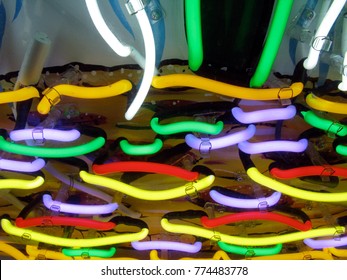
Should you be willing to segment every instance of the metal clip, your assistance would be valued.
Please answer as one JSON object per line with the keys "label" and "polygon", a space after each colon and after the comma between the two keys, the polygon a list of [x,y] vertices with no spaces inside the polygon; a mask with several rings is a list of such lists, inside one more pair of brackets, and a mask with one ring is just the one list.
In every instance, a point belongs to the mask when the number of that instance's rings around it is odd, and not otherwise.
{"label": "metal clip", "polygon": [[144,4],[142,0],[128,0],[125,4],[125,6],[129,14],[132,15],[138,12],[139,11],[144,9]]}
{"label": "metal clip", "polygon": [[344,129],[343,125],[340,124],[340,123],[333,121],[330,125],[327,130],[327,133],[328,137],[333,138],[335,138],[337,134],[343,130]]}
{"label": "metal clip", "polygon": [[42,226],[53,226],[53,223],[51,219],[50,218],[46,218],[42,220],[41,225]]}
{"label": "metal clip", "polygon": [[213,231],[213,235],[210,239],[210,244],[213,245],[214,245],[220,241],[221,241],[220,233],[215,231]]}
{"label": "metal clip", "polygon": [[199,197],[199,194],[196,188],[195,187],[193,182],[189,182],[186,184],[185,191],[186,195],[192,200],[193,200]]}
{"label": "metal clip", "polygon": [[55,204],[54,204],[50,206],[50,210],[56,212],[60,212],[60,206]]}
{"label": "metal clip", "polygon": [[204,156],[208,156],[210,153],[212,146],[211,142],[210,142],[209,138],[201,138],[201,143],[200,141],[199,149],[200,155],[204,157]]}
{"label": "metal clip", "polygon": [[89,259],[90,257],[89,252],[89,248],[88,251],[83,251],[81,254],[81,258],[85,259]]}
{"label": "metal clip", "polygon": [[53,87],[54,88],[50,88],[46,94],[44,96],[48,101],[51,105],[52,106],[57,105],[61,100],[61,96],[57,90]]}
{"label": "metal clip", "polygon": [[31,239],[31,234],[30,234],[26,232],[22,234],[21,239],[24,241],[30,241]]}
{"label": "metal clip", "polygon": [[332,167],[327,165],[323,165],[324,168],[321,173],[320,176],[332,176],[335,172],[335,171]]}
{"label": "metal clip", "polygon": [[328,37],[324,36],[316,36],[318,37],[314,37],[311,43],[313,49],[317,50],[318,51],[323,51],[328,52],[330,49],[332,44],[332,40]]}
{"label": "metal clip", "polygon": [[[292,88],[288,87],[286,88],[280,88],[278,94],[277,93],[278,100],[282,106],[292,105],[291,104],[291,97],[292,99],[294,94]],[[290,97],[286,97],[286,98],[281,97],[281,94],[285,93],[284,94],[285,97],[287,94],[287,92],[290,92]]]}
{"label": "metal clip", "polygon": [[43,127],[37,127],[32,130],[32,138],[35,144],[39,145],[43,145],[45,142],[44,134],[43,129]]}
{"label": "metal clip", "polygon": [[266,212],[269,206],[268,203],[265,198],[261,198],[264,200],[262,200],[258,198],[260,200],[261,200],[258,205],[258,210],[261,212]]}
{"label": "metal clip", "polygon": [[250,248],[249,247],[244,255],[245,258],[248,259],[246,258],[251,258],[255,256],[256,255],[254,250]]}

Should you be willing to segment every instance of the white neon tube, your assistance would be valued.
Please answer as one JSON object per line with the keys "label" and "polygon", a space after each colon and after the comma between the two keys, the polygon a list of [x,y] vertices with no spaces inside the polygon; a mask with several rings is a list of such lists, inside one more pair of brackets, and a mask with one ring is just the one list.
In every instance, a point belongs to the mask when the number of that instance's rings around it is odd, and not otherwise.
{"label": "white neon tube", "polygon": [[131,242],[132,247],[137,250],[139,251],[148,250],[169,250],[185,252],[190,253],[196,253],[200,251],[202,247],[202,243],[200,242],[196,242],[193,244],[188,244],[180,242],[167,241],[163,241],[159,240],[161,241],[135,241]]}
{"label": "white neon tube", "polygon": [[338,89],[341,91],[347,91],[347,50],[344,54],[344,58],[342,68],[342,82],[338,85]]}
{"label": "white neon tube", "polygon": [[234,145],[247,140],[254,136],[256,131],[256,127],[251,123],[246,129],[230,134],[217,138],[211,138],[213,139],[208,138],[204,139],[205,138],[199,138],[192,134],[187,134],[185,137],[185,141],[187,145],[194,149],[201,151],[208,150],[212,150],[219,149]]}
{"label": "white neon tube", "polygon": [[346,0],[334,0],[322,21],[321,22],[316,32],[310,48],[308,56],[304,62],[304,68],[308,70],[312,70],[317,65],[320,53],[326,41],[328,34],[337,18],[343,8],[345,4]]}
{"label": "white neon tube", "polygon": [[285,108],[274,108],[262,110],[258,110],[250,112],[244,112],[241,108],[237,107],[232,108],[231,111],[235,119],[241,123],[247,124],[263,122],[277,120],[285,120],[293,118],[296,114],[296,108],[294,105],[290,105]]}
{"label": "white neon tube", "polygon": [[31,162],[27,162],[15,160],[4,159],[0,159],[0,170],[7,170],[19,172],[35,172],[41,170],[45,165],[46,164],[44,160],[40,158],[38,158]]}
{"label": "white neon tube", "polygon": [[239,149],[245,153],[250,154],[256,154],[270,152],[275,152],[279,151],[286,152],[304,152],[308,145],[308,140],[306,139],[301,139],[298,141],[276,140],[272,141],[259,142],[255,143],[251,143],[247,141],[242,142],[238,144]]}
{"label": "white neon tube", "polygon": [[26,129],[14,130],[10,132],[9,136],[12,141],[32,140],[36,141],[53,140],[63,142],[71,142],[76,140],[80,137],[80,133],[79,131],[75,129],[67,130],[63,130],[43,128],[34,128],[32,129]]}

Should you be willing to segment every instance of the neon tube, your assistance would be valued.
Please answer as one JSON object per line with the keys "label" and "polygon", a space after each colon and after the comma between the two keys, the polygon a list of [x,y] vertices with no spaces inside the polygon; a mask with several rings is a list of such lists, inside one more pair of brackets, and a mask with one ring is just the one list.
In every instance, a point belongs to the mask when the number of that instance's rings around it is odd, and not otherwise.
{"label": "neon tube", "polygon": [[153,131],[159,134],[164,135],[169,135],[178,133],[189,132],[196,132],[215,135],[220,133],[223,130],[224,124],[221,120],[216,123],[212,124],[204,122],[194,121],[183,121],[174,123],[164,124],[159,124],[159,119],[155,117],[151,119],[150,124]]}
{"label": "neon tube", "polygon": [[188,49],[188,60],[189,66],[192,71],[197,71],[200,67],[203,61],[203,50],[201,20],[201,7],[200,0],[185,0],[185,18],[186,30]]}
{"label": "neon tube", "polygon": [[[336,139],[333,144],[334,147],[335,145],[335,151],[339,154],[345,156],[347,155],[347,146],[345,146],[341,144],[336,144],[340,141],[336,141]],[[338,138],[337,140],[339,140]]]}
{"label": "neon tube", "polygon": [[[342,68],[342,82],[338,85],[338,89],[341,91],[347,91],[347,50],[344,54],[344,58]],[[344,31],[347,32],[347,30]]]}
{"label": "neon tube", "polygon": [[[197,236],[209,239],[218,239],[218,241],[236,245],[245,246],[266,246],[297,241],[302,240],[306,238],[310,238],[326,236],[332,236],[336,233],[337,227],[331,227],[316,229],[312,229],[307,231],[303,231],[280,235],[264,237],[247,237],[233,236],[225,234],[212,230],[196,226],[177,224],[173,224],[169,222],[167,218],[161,218],[161,225],[166,231],[174,233],[178,233],[193,234]],[[346,228],[338,226],[338,231],[344,232]]]}
{"label": "neon tube", "polygon": [[223,148],[231,146],[247,140],[251,138],[255,135],[256,130],[255,126],[251,124],[244,130],[222,136],[218,138],[199,138],[192,134],[187,134],[185,137],[185,141],[187,145],[194,149],[199,150],[203,150],[206,146],[210,150],[214,150]]}
{"label": "neon tube", "polygon": [[0,252],[3,252],[15,259],[18,260],[28,260],[28,257],[24,255],[21,251],[14,247],[6,243],[2,242],[0,242]]}
{"label": "neon tube", "polygon": [[105,143],[105,139],[102,137],[98,137],[94,139],[87,143],[76,146],[66,147],[50,147],[30,146],[22,145],[6,141],[1,135],[0,138],[0,150],[2,150],[11,153],[23,155],[40,157],[47,158],[58,158],[71,157],[83,155],[94,151],[102,147]]}
{"label": "neon tube", "polygon": [[304,62],[304,66],[306,70],[311,70],[316,67],[319,57],[321,51],[324,45],[326,39],[328,39],[328,34],[334,23],[339,15],[345,4],[346,0],[334,0],[330,6],[322,21],[319,26],[315,34],[314,39],[311,45],[308,56]]}
{"label": "neon tube", "polygon": [[214,228],[222,225],[252,220],[260,220],[275,221],[289,226],[301,231],[307,231],[312,229],[312,225],[311,221],[304,217],[306,220],[303,219],[303,223],[300,222],[288,216],[276,213],[264,211],[248,211],[246,212],[238,213],[221,216],[213,219],[210,219],[206,216],[201,217],[200,221],[204,227],[210,228]]}
{"label": "neon tube", "polygon": [[57,85],[51,88],[48,88],[43,91],[43,96],[37,106],[37,111],[41,114],[48,114],[52,106],[57,105],[61,100],[61,96],[67,96],[75,98],[92,99],[99,99],[117,96],[131,90],[132,86],[131,82],[127,80],[121,80],[107,86],[95,87],[87,87],[65,84]]}
{"label": "neon tube", "polygon": [[253,199],[237,198],[226,195],[219,192],[215,189],[211,189],[209,193],[210,197],[216,202],[220,204],[232,207],[246,209],[254,208],[258,208],[265,202],[268,207],[270,207],[276,204],[277,204],[281,197],[281,193],[279,192],[275,192],[268,197],[259,199]]}
{"label": "neon tube", "polygon": [[182,168],[175,166],[167,164],[157,163],[153,162],[137,161],[120,161],[118,162],[113,162],[100,165],[94,164],[92,166],[93,172],[98,175],[102,175],[119,172],[144,172],[160,174],[178,177],[188,181],[193,181],[198,179],[199,173],[186,170]]}
{"label": "neon tube", "polygon": [[180,187],[164,190],[153,191],[140,189],[119,181],[109,178],[103,176],[95,175],[89,173],[84,171],[80,171],[80,176],[85,182],[96,185],[112,189],[123,193],[136,198],[144,200],[165,200],[172,199],[180,197],[187,195],[192,191],[195,193],[210,186],[213,182],[216,176],[210,175],[205,177],[200,180],[188,183]]}
{"label": "neon tube", "polygon": [[270,174],[274,177],[278,179],[292,179],[300,177],[309,176],[334,176],[347,177],[347,168],[331,166],[327,165],[319,166],[314,165],[312,166],[306,166],[287,169],[280,169],[275,167],[270,169]]}
{"label": "neon tube", "polygon": [[332,254],[337,257],[347,257],[347,250],[343,249],[329,248],[328,247],[328,251]]}
{"label": "neon tube", "polygon": [[0,97],[0,104],[10,103],[14,102],[18,102],[28,100],[34,98],[40,98],[40,94],[36,88],[32,86],[28,86],[17,90],[6,92],[1,92]]}
{"label": "neon tube", "polygon": [[303,252],[295,253],[284,254],[280,254],[269,256],[262,256],[250,258],[248,259],[252,260],[317,260],[315,259],[322,260],[334,260],[333,256],[328,252],[324,251],[307,251]]}
{"label": "neon tube", "polygon": [[40,187],[44,182],[44,178],[40,176],[37,176],[36,178],[32,180],[16,179],[0,179],[0,190],[5,189],[20,189],[25,190],[34,189]]}
{"label": "neon tube", "polygon": [[293,83],[289,88],[277,88],[263,89],[249,88],[232,85],[195,75],[185,74],[171,74],[169,75],[153,77],[152,86],[159,89],[180,86],[185,87],[189,87],[219,94],[225,96],[249,100],[273,100],[294,98],[302,92],[303,88],[303,84],[299,82],[297,83]]}
{"label": "neon tube", "polygon": [[253,143],[246,141],[241,142],[238,144],[238,148],[245,153],[250,154],[258,154],[262,153],[279,151],[284,152],[294,152],[299,153],[305,151],[308,145],[308,140],[306,139],[301,139],[297,141],[278,140],[261,142]]}
{"label": "neon tube", "polygon": [[200,251],[202,247],[202,243],[200,242],[196,242],[193,244],[186,244],[181,242],[165,241],[142,241],[140,242],[136,241],[131,243],[132,247],[137,250],[139,251],[148,250],[168,250],[184,252],[191,253],[196,253]]}
{"label": "neon tube", "polygon": [[82,227],[94,229],[103,231],[112,230],[116,225],[112,222],[105,222],[89,219],[76,217],[60,216],[42,216],[38,217],[24,219],[21,217],[16,218],[15,225],[20,228],[24,228],[42,226],[65,226]]}
{"label": "neon tube", "polygon": [[139,232],[133,233],[118,234],[116,235],[99,238],[82,239],[78,239],[58,237],[53,236],[27,229],[23,229],[12,225],[11,221],[6,218],[1,218],[1,224],[2,228],[7,234],[16,236],[20,237],[25,240],[41,242],[47,244],[51,244],[56,246],[69,247],[95,247],[111,245],[122,243],[130,242],[144,239],[148,234],[149,231],[148,228],[142,228]]}
{"label": "neon tube", "polygon": [[147,144],[136,145],[129,143],[127,139],[124,139],[119,142],[120,147],[124,153],[128,154],[129,155],[149,155],[157,153],[163,146],[163,141],[158,138],[156,138],[153,143]]}
{"label": "neon tube", "polygon": [[314,109],[321,111],[339,114],[346,114],[347,110],[347,104],[345,103],[334,102],[326,100],[315,95],[311,93],[309,93],[306,97],[305,102],[306,100],[307,105]]}
{"label": "neon tube", "polygon": [[75,129],[69,130],[61,130],[55,129],[41,128],[37,127],[39,128],[28,129],[14,130],[10,132],[9,136],[12,141],[32,140],[36,141],[53,140],[63,142],[69,142],[77,140],[80,136],[80,132],[79,131]]}
{"label": "neon tube", "polygon": [[283,245],[281,244],[277,244],[272,247],[263,248],[251,247],[245,247],[229,244],[222,242],[217,242],[218,246],[224,251],[230,253],[247,256],[265,256],[279,254],[282,249]]}
{"label": "neon tube", "polygon": [[114,212],[118,207],[118,203],[111,203],[103,205],[85,205],[69,204],[58,201],[53,200],[50,194],[44,194],[43,197],[43,202],[46,208],[52,210],[50,211],[59,212],[74,214],[96,215],[107,214]]}
{"label": "neon tube", "polygon": [[79,249],[67,248],[63,248],[62,251],[63,254],[70,257],[77,257],[79,256],[84,258],[95,257],[106,258],[110,258],[116,253],[116,249],[115,247],[111,247],[108,249],[86,248]]}
{"label": "neon tube", "polygon": [[26,162],[14,160],[4,159],[0,158],[0,169],[3,170],[7,170],[19,172],[35,172],[41,170],[45,165],[46,164],[44,160],[40,158],[35,159],[31,162]]}
{"label": "neon tube", "polygon": [[317,240],[309,238],[308,239],[304,239],[303,242],[308,246],[313,249],[317,249],[330,248],[345,246],[347,245],[347,236],[344,236],[342,237],[339,236],[331,239],[325,239]]}
{"label": "neon tube", "polygon": [[250,112],[245,112],[239,107],[235,107],[231,109],[232,114],[236,120],[240,122],[241,123],[247,124],[263,122],[278,120],[285,120],[294,118],[296,114],[296,108],[294,105],[290,105],[284,108],[275,108],[262,110],[258,110]]}
{"label": "neon tube", "polygon": [[264,47],[256,69],[250,81],[250,87],[260,87],[264,84],[268,77],[272,69],[273,64],[276,58],[279,48],[281,44],[284,33],[286,29],[287,22],[290,15],[294,0],[277,0],[274,9],[273,15],[266,38]]}

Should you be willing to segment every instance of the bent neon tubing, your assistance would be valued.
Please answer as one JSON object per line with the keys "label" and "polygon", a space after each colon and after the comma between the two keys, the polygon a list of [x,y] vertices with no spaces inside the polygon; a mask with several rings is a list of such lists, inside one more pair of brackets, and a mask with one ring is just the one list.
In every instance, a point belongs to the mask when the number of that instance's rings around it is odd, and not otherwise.
{"label": "bent neon tubing", "polygon": [[260,110],[258,110],[250,112],[245,112],[239,107],[235,107],[231,109],[231,112],[234,118],[241,123],[248,124],[263,122],[279,120],[286,120],[294,118],[296,114],[296,108],[294,105],[290,105],[284,108],[275,108]]}
{"label": "bent neon tubing", "polygon": [[320,239],[314,239],[308,238],[303,240],[304,243],[311,248],[314,249],[332,248],[346,246],[347,244],[347,236],[342,236],[344,237],[337,236],[337,237],[330,239],[324,239],[318,240]]}
{"label": "bent neon tubing", "polygon": [[308,140],[306,139],[301,139],[297,141],[279,140],[268,141],[253,143],[246,141],[241,142],[238,144],[238,148],[243,152],[249,154],[257,154],[271,152],[275,152],[279,151],[284,152],[294,152],[299,153],[305,151],[308,145]]}
{"label": "bent neon tubing", "polygon": [[123,79],[114,83],[110,85],[98,87],[87,87],[65,84],[57,85],[51,88],[48,88],[43,91],[43,96],[39,102],[37,106],[37,111],[41,114],[48,114],[52,106],[57,105],[61,100],[61,96],[67,96],[75,98],[90,99],[100,99],[112,97],[120,95],[131,90],[132,88],[132,82]]}
{"label": "bent neon tubing", "polygon": [[7,141],[0,135],[0,150],[2,150],[11,153],[23,155],[39,157],[48,158],[58,158],[71,157],[83,155],[94,151],[102,147],[105,143],[105,139],[102,137],[98,137],[94,139],[87,143],[76,146],[64,147],[47,147],[33,146],[29,146],[13,143]]}
{"label": "bent neon tubing", "polygon": [[106,258],[110,258],[116,253],[116,249],[115,247],[111,247],[108,249],[88,248],[74,249],[76,248],[64,248],[63,247],[62,252],[65,256],[74,257],[79,257],[86,258],[93,257]]}
{"label": "bent neon tubing", "polygon": [[347,257],[347,250],[345,249],[329,248],[328,247],[328,251],[332,254],[337,257]]}
{"label": "bent neon tubing", "polygon": [[270,174],[274,177],[278,179],[292,179],[300,177],[309,176],[334,176],[347,177],[347,168],[325,165],[321,166],[314,165],[312,166],[305,166],[293,168],[286,169],[282,169],[275,167],[271,169],[270,170]]}
{"label": "bent neon tubing", "polygon": [[263,256],[274,255],[279,254],[282,249],[283,245],[281,244],[277,244],[271,247],[264,248],[258,247],[246,247],[229,244],[222,242],[217,242],[218,246],[224,251],[230,253],[247,256]]}
{"label": "bent neon tubing", "polygon": [[223,148],[231,146],[247,140],[251,138],[255,135],[256,129],[254,125],[249,125],[246,129],[240,131],[216,138],[199,138],[192,134],[187,134],[185,137],[185,141],[187,145],[196,150],[200,150],[207,146],[209,150],[214,150]]}
{"label": "bent neon tubing", "polygon": [[112,173],[123,172],[144,172],[160,174],[178,177],[188,181],[193,181],[198,179],[199,173],[186,170],[182,168],[175,166],[167,164],[153,162],[139,161],[120,161],[118,162],[113,162],[99,165],[94,163],[92,166],[93,172],[98,175],[103,175]]}
{"label": "bent neon tubing", "polygon": [[217,123],[213,124],[197,121],[182,121],[173,123],[163,124],[159,124],[159,118],[151,118],[150,125],[153,131],[159,134],[164,135],[169,135],[178,133],[189,132],[197,132],[201,133],[214,135],[219,134],[223,130],[224,124],[222,121],[218,121]]}
{"label": "bent neon tubing", "polygon": [[31,162],[27,162],[15,160],[6,159],[0,158],[0,169],[3,170],[7,170],[19,172],[35,172],[41,170],[45,165],[46,164],[44,160],[40,158],[35,159]]}
{"label": "bent neon tubing", "polygon": [[36,178],[32,180],[16,179],[0,179],[0,190],[5,189],[14,189],[29,190],[37,188],[41,186],[44,182],[44,178],[40,176],[37,176]]}
{"label": "bent neon tubing", "polygon": [[289,99],[297,96],[303,91],[303,84],[299,82],[293,84],[287,88],[273,88],[265,89],[249,88],[232,85],[195,75],[185,74],[171,74],[169,75],[153,77],[152,86],[159,89],[181,86],[182,87],[189,87],[199,89],[229,97],[250,100],[258,100],[263,101],[268,100]]}
{"label": "bent neon tubing", "polygon": [[120,147],[124,153],[128,154],[129,155],[149,155],[157,153],[163,147],[163,143],[161,139],[156,138],[153,143],[147,144],[141,144],[137,145],[129,143],[127,139],[124,139],[119,142]]}
{"label": "bent neon tubing", "polygon": [[131,242],[132,247],[137,250],[139,251],[148,250],[167,250],[183,252],[192,253],[197,253],[201,250],[202,246],[202,242],[196,242],[193,244],[188,244],[180,242],[168,241],[163,241],[159,240],[161,241],[137,241]]}
{"label": "bent neon tubing", "polygon": [[95,247],[111,245],[122,243],[130,242],[145,239],[149,232],[148,228],[142,228],[139,232],[133,233],[118,234],[116,235],[99,238],[79,239],[58,237],[38,232],[28,229],[24,229],[14,226],[11,221],[5,218],[1,218],[1,223],[2,229],[8,234],[23,238],[24,240],[40,242],[47,244],[51,244],[56,246],[69,247]]}
{"label": "bent neon tubing", "polygon": [[305,102],[306,100],[307,105],[314,109],[321,111],[339,114],[346,114],[347,110],[347,104],[345,103],[335,102],[323,99],[311,93],[309,93],[306,97]]}
{"label": "bent neon tubing", "polygon": [[326,251],[306,251],[304,252],[294,253],[284,254],[280,254],[269,256],[262,256],[250,258],[247,259],[254,260],[317,260],[315,259],[324,260],[334,260],[333,256],[328,252]]}
{"label": "bent neon tubing", "polygon": [[85,182],[115,190],[136,198],[144,200],[167,200],[176,198],[181,197],[187,195],[189,191],[193,190],[195,192],[199,191],[208,187],[212,184],[215,179],[215,175],[210,175],[203,178],[194,182],[190,182],[182,186],[170,189],[164,190],[153,191],[140,189],[120,181],[109,178],[102,176],[91,174],[84,171],[80,171],[80,176]]}
{"label": "bent neon tubing", "polygon": [[80,136],[81,135],[79,131],[75,129],[67,130],[63,130],[44,128],[34,128],[32,129],[28,129],[12,130],[9,134],[9,136],[12,141],[33,140],[37,140],[41,141],[48,140],[53,140],[63,142],[69,142],[77,140]]}
{"label": "bent neon tubing", "polygon": [[51,195],[47,194],[43,194],[43,202],[46,208],[52,210],[50,211],[74,214],[96,215],[109,214],[113,212],[118,208],[118,204],[116,203],[112,203],[101,205],[89,205],[69,204],[58,201],[52,199]]}
{"label": "bent neon tubing", "polygon": [[267,206],[270,207],[277,204],[279,201],[281,197],[281,193],[279,192],[275,192],[268,197],[259,199],[255,198],[256,199],[248,199],[232,197],[227,195],[225,195],[217,191],[218,190],[211,189],[209,193],[210,197],[216,202],[220,204],[232,207],[245,209],[258,208],[259,208],[264,201],[265,201]]}
{"label": "bent neon tubing", "polygon": [[23,219],[22,217],[16,218],[15,223],[16,227],[24,228],[42,226],[64,226],[83,227],[98,230],[105,231],[112,230],[116,225],[112,222],[104,222],[96,220],[89,219],[76,217],[62,216],[39,216],[41,217],[36,217]]}
{"label": "bent neon tubing", "polygon": [[273,64],[276,58],[279,48],[281,44],[284,33],[286,29],[287,22],[289,18],[293,4],[294,0],[278,0],[276,2],[273,14],[265,41],[262,53],[255,71],[250,81],[250,87],[261,87],[267,80],[272,69]]}
{"label": "bent neon tubing", "polygon": [[4,242],[1,242],[0,240],[0,252],[3,252],[8,255],[17,260],[28,260],[28,257],[21,252],[21,251],[14,247]]}
{"label": "bent neon tubing", "polygon": [[35,87],[29,86],[17,90],[5,92],[1,92],[0,97],[0,104],[11,103],[19,102],[27,100],[34,98],[40,98],[40,95],[38,91]]}
{"label": "bent neon tubing", "polygon": [[339,15],[345,4],[346,0],[334,0],[330,6],[322,21],[319,26],[314,36],[314,40],[312,41],[308,56],[305,60],[303,64],[306,70],[311,70],[316,67],[319,59],[319,56],[324,44],[324,40],[327,39],[328,34],[334,23]]}

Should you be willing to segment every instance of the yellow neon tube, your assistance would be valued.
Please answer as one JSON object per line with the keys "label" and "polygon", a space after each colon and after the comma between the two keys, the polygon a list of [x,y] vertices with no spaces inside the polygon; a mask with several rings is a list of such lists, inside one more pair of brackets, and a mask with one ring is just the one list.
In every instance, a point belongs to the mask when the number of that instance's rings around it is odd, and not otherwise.
{"label": "yellow neon tube", "polygon": [[1,218],[1,225],[4,231],[8,234],[20,237],[25,240],[25,239],[44,243],[48,244],[52,244],[57,246],[68,247],[95,247],[129,242],[141,240],[147,236],[149,231],[148,228],[142,228],[140,232],[134,233],[129,233],[121,234],[99,238],[81,239],[73,239],[69,238],[57,237],[53,236],[27,229],[17,227],[12,225],[11,221],[5,218]]}
{"label": "yellow neon tube", "polygon": [[28,260],[28,257],[26,256],[20,251],[14,247],[6,243],[2,242],[0,242],[0,251],[4,252],[5,253],[13,258],[17,260]]}
{"label": "yellow neon tube", "polygon": [[307,251],[303,252],[287,254],[281,254],[269,256],[264,256],[248,258],[246,259],[255,260],[306,260],[317,259],[330,260],[334,260],[333,256],[329,252],[323,251]]}
{"label": "yellow neon tube", "polygon": [[44,178],[40,176],[37,176],[36,178],[32,180],[16,179],[0,179],[0,189],[22,189],[24,190],[37,188],[41,186],[44,182]]}
{"label": "yellow neon tube", "polygon": [[193,182],[189,182],[182,186],[170,189],[164,190],[153,191],[140,189],[120,181],[116,180],[103,176],[91,174],[85,171],[80,171],[79,176],[87,183],[109,188],[123,193],[130,196],[140,199],[147,200],[165,200],[172,199],[188,195],[192,192],[195,193],[208,187],[213,183],[215,179],[215,175],[210,175],[203,178],[199,180]]}
{"label": "yellow neon tube", "polygon": [[[213,258],[199,258],[185,257],[178,259],[181,260],[231,260],[231,258],[223,251],[219,250],[211,257]],[[161,260],[159,257],[158,252],[157,250],[151,250],[150,253],[150,260]]]}
{"label": "yellow neon tube", "polygon": [[64,84],[58,85],[51,88],[48,88],[43,91],[43,96],[38,104],[37,109],[40,114],[48,114],[52,106],[53,106],[59,103],[62,95],[76,98],[91,99],[98,99],[111,97],[119,95],[124,93],[132,89],[132,85],[130,81],[126,80],[121,80],[107,86],[95,87],[86,87]]}
{"label": "yellow neon tube", "polygon": [[330,253],[337,257],[339,257],[343,258],[347,257],[347,249],[343,249],[331,248],[327,248]]}
{"label": "yellow neon tube", "polygon": [[205,238],[210,239],[215,239],[219,241],[236,245],[245,246],[265,246],[291,242],[305,239],[306,238],[310,238],[309,236],[321,237],[326,236],[334,236],[338,232],[345,233],[345,227],[342,226],[314,229],[304,232],[297,232],[286,234],[274,236],[260,237],[247,237],[233,236],[221,233],[215,231],[200,227],[188,225],[177,224],[173,224],[169,222],[167,218],[161,218],[161,225],[166,231],[174,233],[180,233],[191,234]]}
{"label": "yellow neon tube", "polygon": [[0,92],[0,104],[16,102],[24,101],[33,98],[39,98],[40,96],[38,90],[34,87],[28,86],[30,87],[25,87],[17,90],[6,92]]}
{"label": "yellow neon tube", "polygon": [[267,187],[271,189],[282,193],[290,196],[306,200],[322,202],[343,202],[347,201],[347,192],[331,193],[322,193],[304,190],[296,188],[275,180],[260,173],[257,168],[253,167],[247,168],[247,174],[251,179],[257,183]]}
{"label": "yellow neon tube", "polygon": [[327,112],[339,114],[346,114],[347,112],[347,104],[345,103],[334,102],[323,99],[319,97],[318,97],[311,93],[309,93],[306,97],[305,102],[306,100],[307,105],[314,109]]}
{"label": "yellow neon tube", "polygon": [[249,88],[232,85],[195,75],[185,74],[170,74],[172,75],[158,76],[153,77],[152,84],[153,87],[161,89],[164,88],[182,86],[195,88],[211,92],[230,97],[252,100],[270,100],[287,99],[294,98],[302,92],[303,88],[303,84],[299,82],[293,83],[290,87],[286,88],[279,88],[261,89]]}

